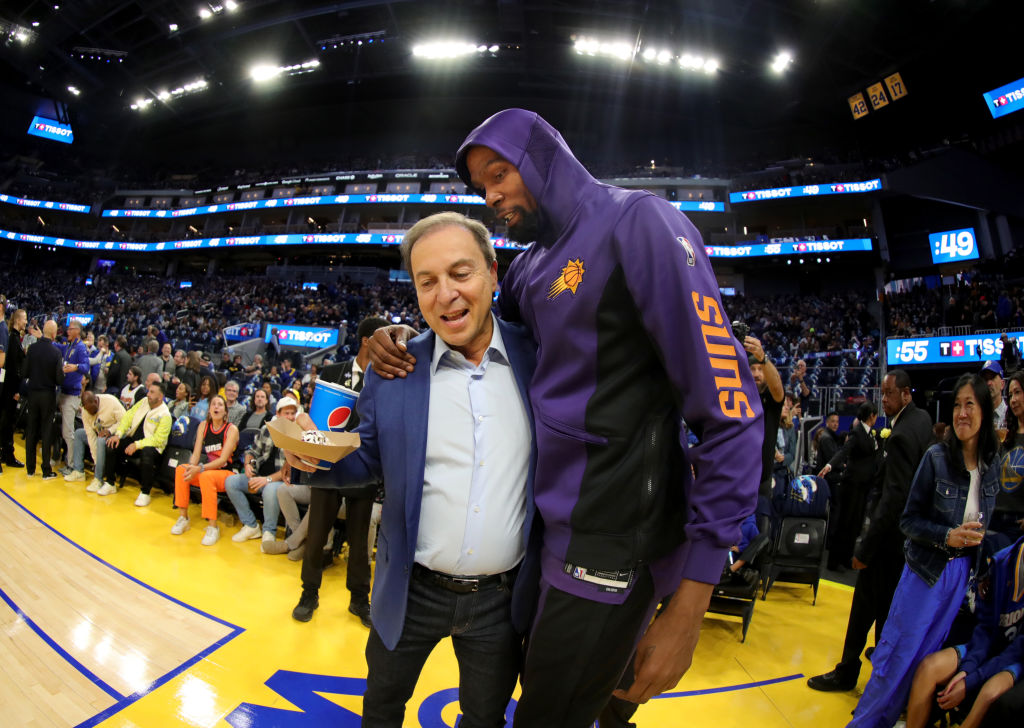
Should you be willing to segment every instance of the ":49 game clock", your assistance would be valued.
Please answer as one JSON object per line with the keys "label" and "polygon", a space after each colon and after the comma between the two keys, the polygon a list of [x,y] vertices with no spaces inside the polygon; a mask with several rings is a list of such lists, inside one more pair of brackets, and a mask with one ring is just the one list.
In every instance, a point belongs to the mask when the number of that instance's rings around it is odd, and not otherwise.
{"label": ":49 game clock", "polygon": [[974,228],[969,228],[933,233],[929,235],[929,245],[933,262],[936,264],[978,259],[979,255]]}

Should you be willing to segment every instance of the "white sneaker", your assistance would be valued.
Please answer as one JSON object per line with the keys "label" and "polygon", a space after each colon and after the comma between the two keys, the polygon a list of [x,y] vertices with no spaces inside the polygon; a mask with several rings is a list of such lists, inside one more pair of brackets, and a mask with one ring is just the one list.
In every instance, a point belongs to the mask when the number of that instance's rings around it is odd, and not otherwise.
{"label": "white sneaker", "polygon": [[103,485],[96,491],[98,495],[103,496],[114,494],[117,492],[117,487],[112,484],[108,483],[103,483]]}
{"label": "white sneaker", "polygon": [[149,494],[141,493],[134,502],[134,506],[143,507],[148,506],[151,502],[151,497]]}
{"label": "white sneaker", "polygon": [[216,543],[219,539],[220,534],[219,527],[210,525],[206,527],[201,544],[205,546],[210,546]]}
{"label": "white sneaker", "polygon": [[244,525],[231,539],[235,542],[243,542],[252,539],[260,538],[261,530],[259,523],[255,526]]}
{"label": "white sneaker", "polygon": [[171,531],[172,535],[181,535],[190,528],[190,522],[188,518],[184,516],[180,516],[172,527]]}
{"label": "white sneaker", "polygon": [[276,540],[276,536],[275,532],[271,531],[264,531],[262,535],[262,542],[272,542]]}
{"label": "white sneaker", "polygon": [[85,475],[82,471],[74,470],[64,476],[64,482],[70,482],[85,481]]}
{"label": "white sneaker", "polygon": [[86,491],[94,493],[98,491],[104,483],[99,478],[94,478],[86,489]]}

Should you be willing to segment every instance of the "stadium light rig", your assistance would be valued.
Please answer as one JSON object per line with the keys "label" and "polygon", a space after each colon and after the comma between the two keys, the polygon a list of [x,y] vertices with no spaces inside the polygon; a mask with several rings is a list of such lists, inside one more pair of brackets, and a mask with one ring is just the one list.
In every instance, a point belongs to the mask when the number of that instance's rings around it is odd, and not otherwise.
{"label": "stadium light rig", "polygon": [[258,83],[267,81],[282,75],[293,76],[300,75],[312,72],[318,69],[320,65],[320,61],[316,59],[312,59],[303,63],[286,66],[278,66],[271,64],[257,64],[251,67],[249,75],[252,80]]}
{"label": "stadium light rig", "polygon": [[412,50],[413,56],[429,60],[448,60],[475,54],[489,53],[494,56],[501,48],[496,44],[476,44],[466,41],[433,41],[413,46]]}
{"label": "stadium light rig", "polygon": [[716,58],[685,52],[678,54],[668,49],[646,44],[640,52],[639,47],[624,41],[606,41],[584,36],[574,38],[574,49],[577,55],[608,58],[624,61],[630,61],[638,55],[646,63],[659,66],[668,66],[674,62],[680,68],[687,71],[702,72],[707,75],[713,75],[720,69],[720,63]]}
{"label": "stadium light rig", "polygon": [[150,97],[140,97],[129,107],[133,110],[140,111],[144,111],[156,100],[166,103],[167,102],[188,95],[208,90],[209,84],[207,80],[202,78],[171,90],[162,90]]}
{"label": "stadium light rig", "polygon": [[773,72],[778,75],[782,75],[790,66],[794,59],[792,55],[789,51],[781,51],[776,54],[770,66]]}

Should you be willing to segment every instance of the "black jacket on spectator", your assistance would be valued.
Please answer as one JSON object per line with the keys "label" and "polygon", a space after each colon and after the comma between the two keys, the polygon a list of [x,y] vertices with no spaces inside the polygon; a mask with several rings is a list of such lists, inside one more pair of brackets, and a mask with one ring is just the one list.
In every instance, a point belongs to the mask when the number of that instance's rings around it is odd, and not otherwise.
{"label": "black jacket on spectator", "polygon": [[[840,452],[841,446],[838,435],[826,427],[823,431],[819,439],[817,459],[815,463],[814,470],[818,472],[835,457]],[[836,492],[836,486],[840,483],[841,473],[835,468],[825,477],[828,483],[832,492]]]}
{"label": "black jacket on spectator", "polygon": [[856,550],[857,559],[869,565],[875,554],[881,552],[902,554],[904,538],[899,523],[908,498],[912,479],[931,438],[932,421],[928,414],[910,402],[898,416],[889,437],[884,442],[884,456],[880,474],[881,494],[872,514],[870,524]]}
{"label": "black jacket on spectator", "polygon": [[838,471],[845,462],[846,468],[843,478],[844,486],[867,489],[872,485],[877,472],[878,454],[873,437],[865,431],[863,425],[858,423],[851,430],[844,445],[828,462],[832,467],[833,471]]}
{"label": "black jacket on spectator", "polygon": [[107,383],[108,388],[115,387],[120,391],[127,382],[127,374],[132,365],[130,355],[124,349],[115,352],[109,367]]}
{"label": "black jacket on spectator", "polygon": [[54,392],[64,379],[62,354],[51,339],[40,338],[29,347],[25,363],[29,391],[43,391]]}

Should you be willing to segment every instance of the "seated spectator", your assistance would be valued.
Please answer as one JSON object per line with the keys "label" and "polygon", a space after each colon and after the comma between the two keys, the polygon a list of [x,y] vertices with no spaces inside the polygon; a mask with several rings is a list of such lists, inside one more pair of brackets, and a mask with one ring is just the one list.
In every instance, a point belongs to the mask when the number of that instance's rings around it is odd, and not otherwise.
{"label": "seated spectator", "polygon": [[239,430],[226,419],[227,410],[225,400],[217,394],[208,400],[208,412],[205,420],[199,427],[193,452],[187,465],[178,465],[175,471],[175,504],[181,513],[171,530],[172,535],[180,535],[191,527],[188,512],[190,497],[190,486],[197,485],[201,490],[202,516],[208,523],[201,544],[207,546],[215,544],[221,535],[217,523],[217,493],[225,491],[226,480],[233,474],[228,468],[238,442]]}
{"label": "seated spectator", "polygon": [[227,417],[229,422],[240,428],[242,420],[246,414],[246,408],[238,402],[239,390],[239,385],[237,381],[229,380],[224,384],[224,396],[227,406]]}
{"label": "seated spectator", "polygon": [[176,366],[176,362],[172,353],[173,348],[170,343],[164,343],[161,348],[161,352],[160,356],[163,366],[161,374],[165,385],[170,382],[173,377]]}
{"label": "seated spectator", "polygon": [[231,365],[231,355],[229,349],[224,349],[221,353],[221,359],[216,368],[216,371],[228,371]]}
{"label": "seated spectator", "polygon": [[244,373],[244,367],[242,363],[242,354],[235,354],[233,357],[231,362],[228,366],[226,371],[229,379],[239,379]]}
{"label": "seated spectator", "polygon": [[188,384],[193,394],[198,392],[203,374],[202,369],[202,361],[200,352],[196,351],[190,351],[187,356],[183,367],[176,367],[176,374],[179,380]]}
{"label": "seated spectator", "polygon": [[170,405],[170,409],[172,416],[175,420],[180,417],[188,415],[192,407],[191,397],[192,393],[191,389],[187,383],[183,382],[178,382],[175,392],[175,398]]}
{"label": "seated spectator", "polygon": [[282,391],[286,389],[290,389],[293,382],[297,376],[297,371],[292,364],[292,360],[287,357],[283,359],[279,376],[280,384]]}
{"label": "seated spectator", "polygon": [[[1024,538],[1000,551],[992,558],[987,576],[978,583],[976,616],[978,621],[969,642],[932,653],[923,659],[915,673],[907,709],[907,728],[925,728],[935,703],[944,711],[955,709],[969,696],[980,689],[966,718],[960,724],[961,728],[974,728],[982,723],[990,706],[1020,680],[1024,659],[1024,635],[1017,634],[1017,625],[1024,617]],[[1003,727],[1011,723],[993,722]]]}
{"label": "seated spectator", "polygon": [[278,367],[276,365],[272,365],[269,372],[264,379],[265,382],[269,383],[272,389],[282,390],[281,379],[278,371]]}
{"label": "seated spectator", "polygon": [[271,383],[268,381],[264,380],[259,388],[266,393],[268,400],[268,408],[272,410],[276,407],[276,400],[273,393],[273,389]]}
{"label": "seated spectator", "polygon": [[[239,532],[232,537],[232,541],[241,542],[261,536],[261,530],[246,497],[246,493],[261,493],[263,502],[264,518],[262,533],[263,544],[275,541],[279,515],[277,491],[284,484],[285,466],[284,453],[274,446],[268,428],[265,424],[245,454],[245,472],[228,477],[224,487],[243,525]],[[277,416],[293,422],[298,410],[298,404],[286,397],[278,403]]]}
{"label": "seated spectator", "polygon": [[256,354],[254,357],[253,363],[244,369],[245,374],[250,376],[255,375],[262,375],[263,367],[263,360],[262,355]]}
{"label": "seated spectator", "polygon": [[74,432],[73,471],[64,478],[66,482],[84,481],[84,453],[87,445],[94,464],[94,478],[86,489],[89,492],[97,492],[102,488],[106,450],[106,440],[120,423],[125,414],[125,409],[116,396],[105,394],[96,395],[91,389],[82,393],[81,415],[83,426]]}
{"label": "seated spectator", "polygon": [[198,388],[197,401],[188,415],[196,419],[205,419],[207,415],[211,398],[217,396],[218,388],[216,380],[212,375],[204,375],[201,380]]}
{"label": "seated spectator", "polygon": [[140,457],[139,467],[141,491],[134,504],[140,507],[148,506],[151,500],[150,492],[155,481],[157,460],[166,447],[172,424],[172,418],[163,397],[163,389],[155,382],[148,385],[147,396],[128,410],[111,436],[107,439],[104,469],[104,482],[97,492],[100,496],[116,493],[115,479],[118,466],[137,453]]}
{"label": "seated spectator", "polygon": [[127,382],[120,392],[120,399],[124,407],[128,409],[145,397],[146,393],[142,381],[142,377],[141,370],[136,366],[131,366],[127,371]]}
{"label": "seated spectator", "polygon": [[242,424],[239,425],[240,429],[260,429],[271,417],[269,405],[269,395],[262,389],[257,389],[252,396],[252,406],[242,419]]}

